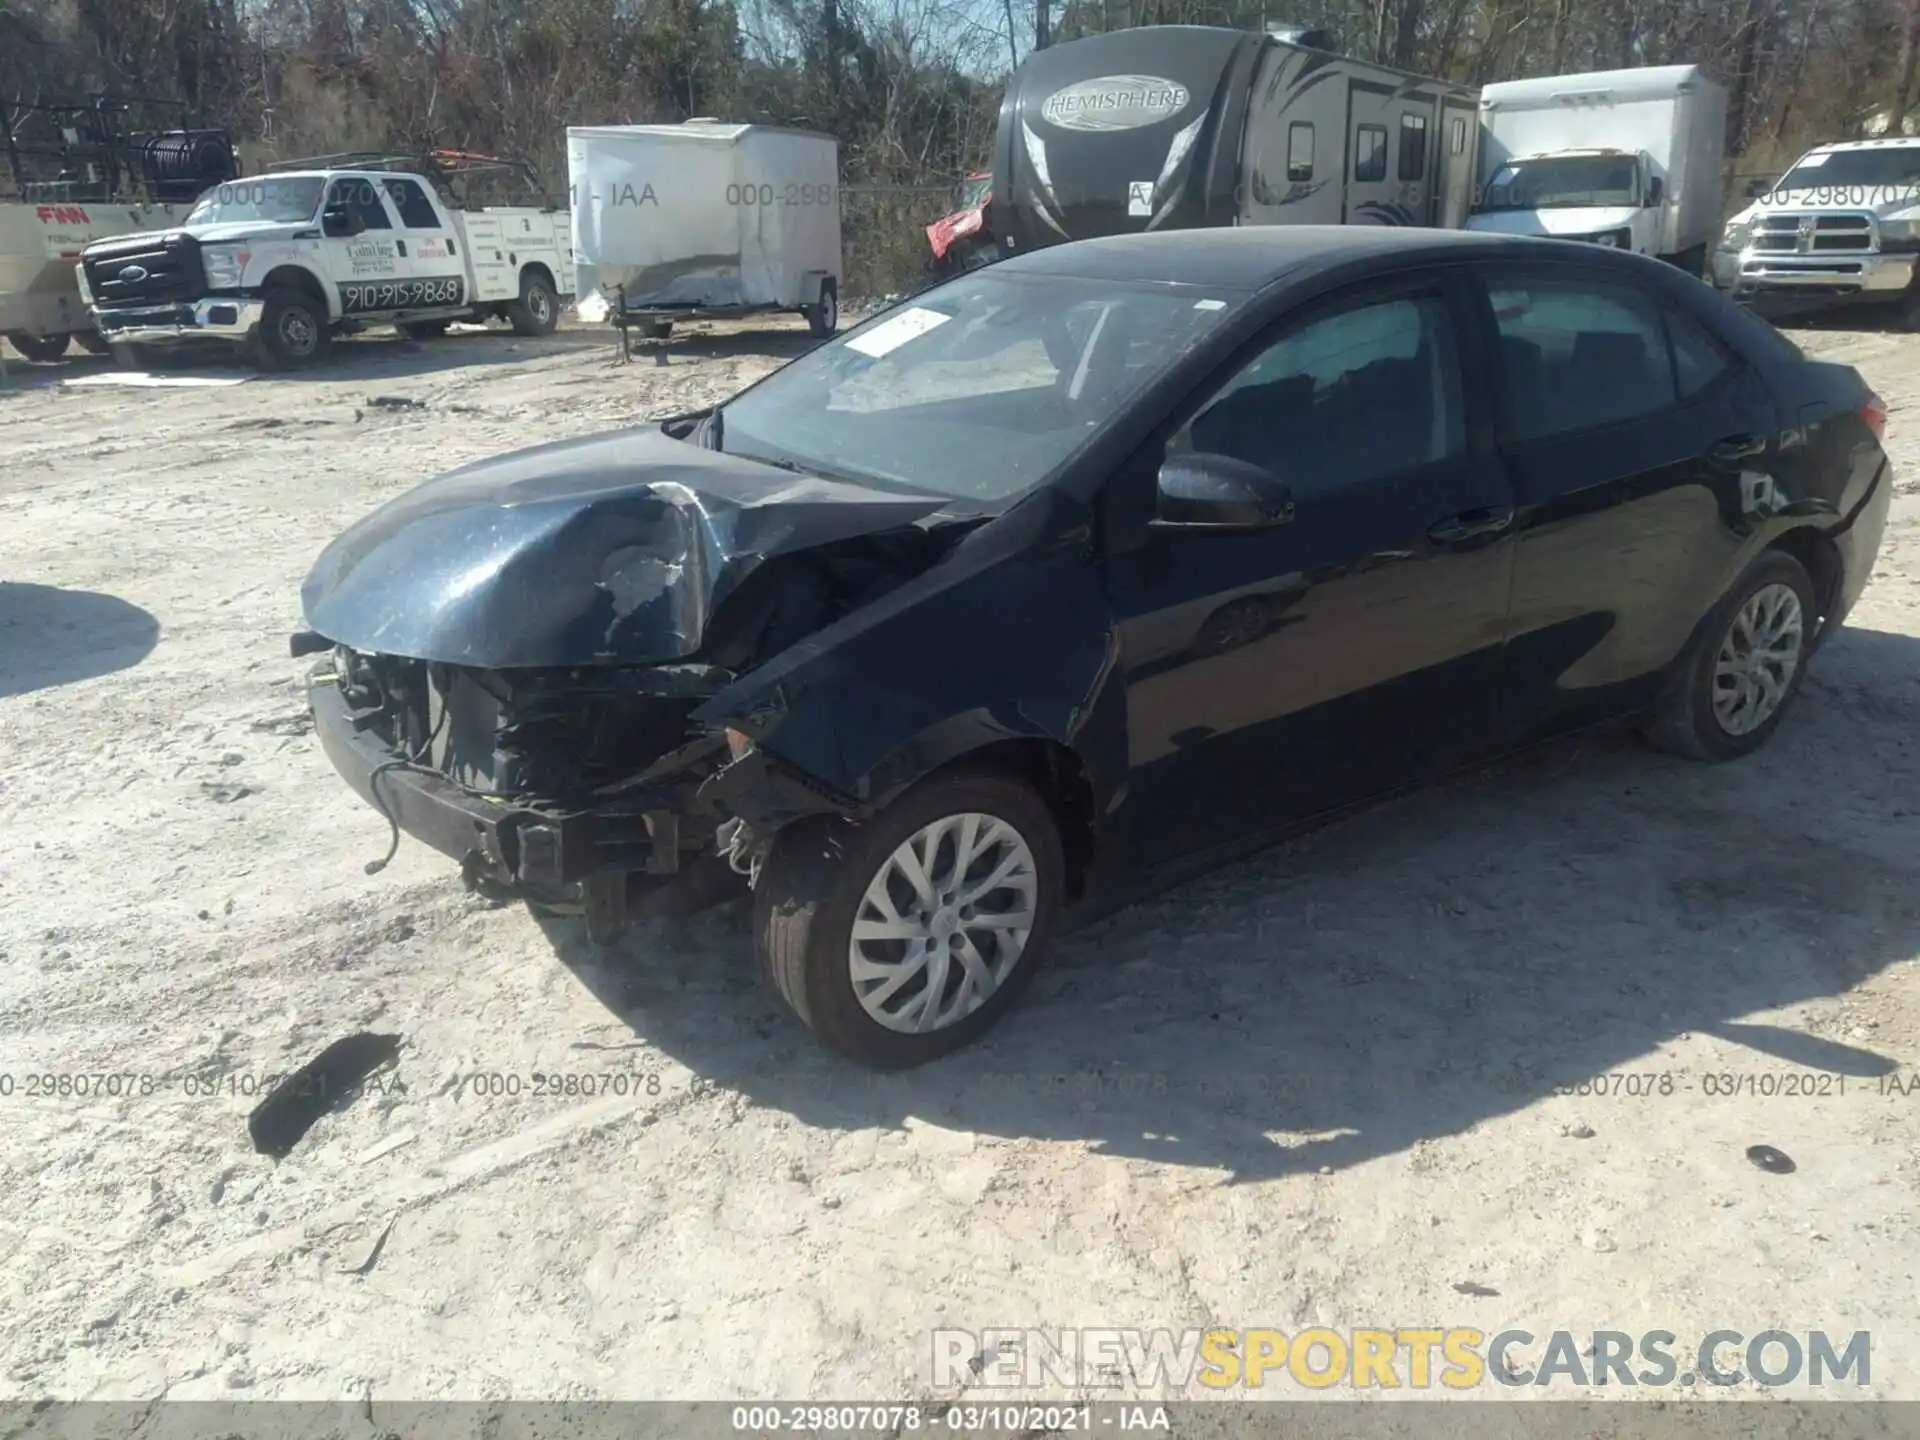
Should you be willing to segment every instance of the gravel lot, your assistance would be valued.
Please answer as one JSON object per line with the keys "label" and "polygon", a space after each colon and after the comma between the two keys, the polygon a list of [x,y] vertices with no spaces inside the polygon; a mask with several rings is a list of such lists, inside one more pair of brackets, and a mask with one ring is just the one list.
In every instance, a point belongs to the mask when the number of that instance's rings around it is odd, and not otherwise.
{"label": "gravel lot", "polygon": [[[597,962],[578,934],[465,895],[450,864],[411,842],[376,876],[387,827],[334,777],[309,730],[287,641],[304,572],[328,538],[386,497],[464,459],[679,411],[721,397],[805,347],[801,329],[695,333],[619,367],[603,334],[355,340],[310,377],[136,388],[96,361],[13,368],[0,393],[0,1078],[0,1268],[0,1398],[931,1398],[928,1331],[939,1326],[1467,1326],[1675,1331],[1681,1345],[1714,1329],[1873,1332],[1872,1397],[1920,1399],[1920,1100],[1888,1092],[1920,1070],[1920,894],[1912,846],[1920,813],[1920,338],[1827,329],[1802,343],[1857,365],[1892,404],[1891,447],[1906,474],[1875,580],[1773,745],[1742,765],[1697,767],[1608,736],[1558,746],[1374,811],[1155,899],[1075,936],[989,1042],[909,1076],[870,1078],[825,1055],[755,979],[742,907],[641,931]],[[398,1062],[278,1163],[254,1152],[245,1120],[269,1078],[356,1031],[400,1036]],[[1793,1157],[1793,1174],[1766,1174],[1745,1153],[1763,1142]],[[1623,1073],[1605,1095],[1556,1094],[1556,1084]]]}

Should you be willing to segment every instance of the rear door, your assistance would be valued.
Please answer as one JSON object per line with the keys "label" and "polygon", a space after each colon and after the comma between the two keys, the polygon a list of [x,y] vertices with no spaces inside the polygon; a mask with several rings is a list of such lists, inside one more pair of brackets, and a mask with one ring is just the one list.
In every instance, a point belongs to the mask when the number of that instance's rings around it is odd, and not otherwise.
{"label": "rear door", "polygon": [[345,175],[331,180],[325,207],[328,211],[343,210],[360,221],[360,233],[344,237],[327,237],[322,243],[330,275],[337,287],[343,317],[395,310],[405,282],[411,278],[411,261],[402,257],[397,222],[376,179],[362,175]]}
{"label": "rear door", "polygon": [[387,197],[400,223],[399,243],[409,287],[403,301],[407,309],[434,309],[460,306],[468,301],[464,263],[458,252],[461,246],[441,210],[434,204],[419,181],[406,176],[392,176],[383,182]]}
{"label": "rear door", "polygon": [[1478,268],[1498,362],[1502,443],[1518,495],[1513,598],[1502,675],[1503,726],[1511,742],[1522,743],[1647,704],[1717,594],[1747,535],[1769,511],[1779,457],[1777,410],[1762,378],[1682,310],[1615,271],[1572,265],[1489,264]]}
{"label": "rear door", "polygon": [[1485,362],[1460,344],[1462,306],[1454,277],[1439,271],[1345,293],[1283,321],[1218,375],[1115,484],[1150,515],[1155,473],[1166,454],[1200,450],[1258,463],[1290,480],[1297,507],[1291,523],[1252,535],[1157,529],[1116,520],[1109,537],[1109,590],[1120,633],[1129,740],[1128,849],[1147,866],[1251,836],[1450,768],[1486,745],[1510,579],[1510,492],[1477,386]]}

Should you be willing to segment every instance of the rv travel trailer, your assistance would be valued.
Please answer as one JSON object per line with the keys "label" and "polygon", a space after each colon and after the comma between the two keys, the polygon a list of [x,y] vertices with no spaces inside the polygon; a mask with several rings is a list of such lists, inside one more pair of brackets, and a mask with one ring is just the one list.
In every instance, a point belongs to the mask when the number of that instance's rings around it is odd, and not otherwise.
{"label": "rv travel trailer", "polygon": [[1461,227],[1472,205],[1476,173],[1478,92],[1470,87],[1404,73],[1318,48],[1319,35],[1298,37],[1198,26],[1158,26],[1110,32],[1036,51],[1016,70],[1003,101],[995,147],[992,191],[1006,249],[1024,250],[1074,239],[1145,230],[1238,225],[1351,223]]}
{"label": "rv travel trailer", "polygon": [[1481,192],[1467,229],[1582,240],[1659,256],[1701,275],[1721,221],[1726,94],[1698,65],[1674,65],[1548,77],[1487,85],[1482,91]]}

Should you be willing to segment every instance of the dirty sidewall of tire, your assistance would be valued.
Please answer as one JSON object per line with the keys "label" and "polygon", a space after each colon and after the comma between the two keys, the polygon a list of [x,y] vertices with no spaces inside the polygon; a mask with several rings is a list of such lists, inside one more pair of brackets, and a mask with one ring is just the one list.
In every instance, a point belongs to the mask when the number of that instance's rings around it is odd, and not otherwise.
{"label": "dirty sidewall of tire", "polygon": [[[275,370],[292,370],[316,363],[327,353],[331,339],[328,315],[302,293],[281,291],[268,293],[259,327],[258,348],[264,364]],[[289,338],[291,330],[302,325],[310,330],[311,344],[305,349],[294,347]]]}
{"label": "dirty sidewall of tire", "polygon": [[[816,820],[790,826],[777,836],[754,892],[754,928],[762,969],[785,1000],[826,1045],[866,1066],[884,1070],[910,1069],[966,1046],[989,1029],[1018,998],[1048,955],[1062,902],[1064,861],[1057,826],[1045,801],[1022,782],[990,772],[963,772],[924,780],[866,824]],[[923,1035],[888,1030],[866,1014],[854,990],[848,956],[853,921],[869,883],[900,844],[923,827],[946,816],[969,812],[993,815],[1018,831],[1033,855],[1036,871],[1035,923],[1013,972],[980,1008],[956,1024]]]}
{"label": "dirty sidewall of tire", "polygon": [[[1811,578],[1797,559],[1779,550],[1764,552],[1726,594],[1704,633],[1687,678],[1687,706],[1693,737],[1701,758],[1717,761],[1737,759],[1757,751],[1773,734],[1793,705],[1805,679],[1812,642],[1820,623]],[[1775,583],[1792,587],[1801,605],[1802,629],[1799,657],[1784,697],[1764,722],[1745,734],[1733,735],[1722,727],[1713,706],[1713,683],[1718,654],[1736,615],[1756,592]]]}

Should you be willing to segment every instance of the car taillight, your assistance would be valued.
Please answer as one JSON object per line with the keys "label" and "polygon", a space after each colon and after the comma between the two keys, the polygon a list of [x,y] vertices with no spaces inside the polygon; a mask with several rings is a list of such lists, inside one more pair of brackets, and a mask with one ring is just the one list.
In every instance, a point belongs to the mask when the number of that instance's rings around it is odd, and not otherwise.
{"label": "car taillight", "polygon": [[1858,410],[1861,417],[1878,440],[1884,439],[1884,434],[1887,417],[1885,402],[1870,391],[1867,399],[1863,401]]}

